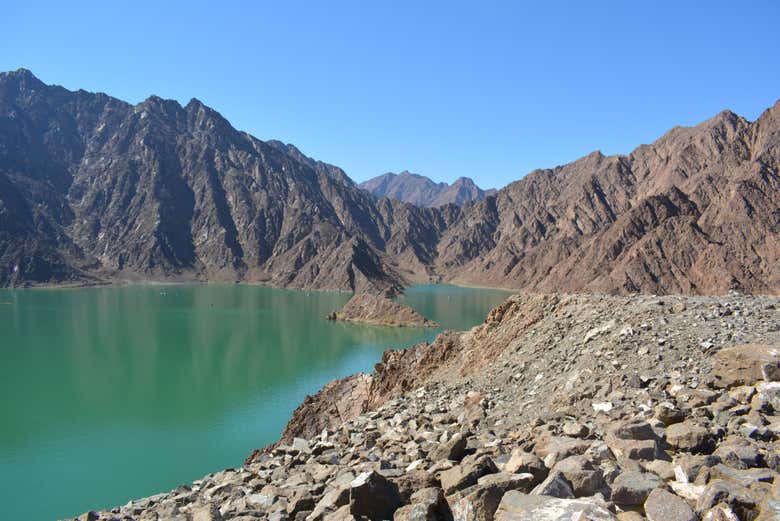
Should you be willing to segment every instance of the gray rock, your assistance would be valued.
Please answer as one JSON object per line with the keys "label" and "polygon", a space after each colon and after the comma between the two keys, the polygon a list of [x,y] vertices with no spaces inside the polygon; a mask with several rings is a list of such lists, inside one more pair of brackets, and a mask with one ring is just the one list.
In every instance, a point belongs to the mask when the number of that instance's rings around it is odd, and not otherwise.
{"label": "gray rock", "polygon": [[510,491],[503,497],[495,514],[494,521],[571,521],[576,520],[603,521],[614,521],[618,519],[603,506],[590,499],[563,499],[545,496],[530,495],[515,491]]}
{"label": "gray rock", "polygon": [[658,488],[652,491],[647,498],[644,504],[644,510],[648,521],[697,521],[697,516],[685,500],[663,489]]}
{"label": "gray rock", "polygon": [[619,474],[612,484],[612,491],[610,499],[618,505],[631,507],[643,504],[649,495],[654,489],[663,487],[664,483],[661,478],[653,474],[634,471],[627,471]]}
{"label": "gray rock", "polygon": [[716,479],[707,484],[696,504],[696,509],[700,514],[708,511],[720,503],[727,505],[738,515],[740,519],[753,519],[758,502],[749,489],[741,485],[723,480]]}

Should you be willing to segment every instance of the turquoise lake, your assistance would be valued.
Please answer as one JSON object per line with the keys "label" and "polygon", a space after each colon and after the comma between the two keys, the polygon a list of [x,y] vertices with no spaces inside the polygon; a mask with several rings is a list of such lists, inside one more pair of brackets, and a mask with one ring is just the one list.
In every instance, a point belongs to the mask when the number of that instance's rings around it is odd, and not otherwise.
{"label": "turquoise lake", "polygon": [[[0,290],[0,501],[3,519],[45,520],[72,517],[90,509],[125,504],[128,500],[168,490],[226,467],[239,466],[251,450],[276,440],[296,406],[330,380],[360,371],[370,372],[385,349],[409,346],[433,338],[439,330],[392,328],[328,322],[323,316],[348,301],[347,293],[306,292],[241,285],[188,285],[184,286],[140,286],[52,290]],[[488,310],[506,298],[507,292],[438,285],[413,287],[400,299],[448,329],[467,329],[482,322]]]}

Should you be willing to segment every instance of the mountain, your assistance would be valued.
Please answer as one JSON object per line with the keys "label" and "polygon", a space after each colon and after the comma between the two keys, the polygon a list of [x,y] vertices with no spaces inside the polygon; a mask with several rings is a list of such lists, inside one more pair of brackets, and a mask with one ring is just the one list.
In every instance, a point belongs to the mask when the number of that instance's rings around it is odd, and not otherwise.
{"label": "mountain", "polygon": [[153,96],[135,106],[107,96],[46,85],[25,69],[0,75],[0,285],[121,280],[242,280],[287,287],[329,289],[398,290],[406,281],[391,264],[401,260],[413,270],[430,264],[440,231],[448,223],[429,211],[388,199],[378,200],[352,185],[338,168],[308,159],[293,147],[264,142],[235,129],[215,111],[194,99],[185,106]]}
{"label": "mountain", "polygon": [[359,187],[370,192],[378,197],[388,197],[423,207],[438,207],[447,204],[453,204],[460,206],[472,201],[480,201],[495,193],[493,189],[485,191],[479,188],[470,178],[461,177],[451,184],[443,182],[437,183],[424,176],[404,171],[399,174],[389,173],[384,174],[359,184]]}
{"label": "mountain", "polygon": [[46,85],[27,70],[0,74],[0,286],[146,280],[246,281],[293,288],[338,289],[392,293],[415,281],[442,281],[540,291],[628,293],[723,293],[733,289],[752,292],[778,292],[780,285],[780,102],[751,122],[728,111],[692,128],[675,128],[651,145],[642,145],[628,155],[605,156],[597,152],[564,166],[535,171],[483,200],[460,207],[454,204],[426,209],[388,197],[377,198],[356,186],[340,168],[305,157],[296,147],[275,141],[265,142],[233,128],[220,114],[193,98],[186,106],[153,96],[135,106],[106,95]]}
{"label": "mountain", "polygon": [[752,123],[727,110],[693,128],[676,127],[651,145],[642,145],[627,155],[604,156],[598,151],[569,164],[552,169],[537,170],[474,207],[446,231],[438,247],[435,269],[445,280],[480,285],[495,285],[544,292],[672,293],[709,294],[735,290],[777,293],[780,285],[780,101]]}

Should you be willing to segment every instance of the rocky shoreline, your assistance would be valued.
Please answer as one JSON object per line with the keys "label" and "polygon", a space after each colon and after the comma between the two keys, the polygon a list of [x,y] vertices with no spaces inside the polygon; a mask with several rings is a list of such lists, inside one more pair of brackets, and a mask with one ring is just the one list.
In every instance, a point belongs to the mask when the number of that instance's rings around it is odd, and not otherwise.
{"label": "rocky shoreline", "polygon": [[767,521],[780,516],[780,298],[765,296],[679,297],[564,295],[515,295],[492,310],[483,324],[465,332],[444,332],[433,341],[404,350],[386,352],[372,375],[354,375],[331,383],[298,407],[278,443],[252,453],[240,469],[227,469],[177,489],[105,511],[87,512],[82,520],[286,520],[305,521],[361,519],[510,521],[533,520]]}

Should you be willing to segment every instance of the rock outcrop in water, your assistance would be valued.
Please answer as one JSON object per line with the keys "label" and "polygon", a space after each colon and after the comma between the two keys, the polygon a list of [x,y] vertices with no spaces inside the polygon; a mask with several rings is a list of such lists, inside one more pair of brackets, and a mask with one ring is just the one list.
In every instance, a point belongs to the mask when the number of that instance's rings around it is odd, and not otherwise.
{"label": "rock outcrop in water", "polygon": [[108,96],[46,85],[26,70],[0,74],[0,286],[146,280],[246,281],[294,288],[343,289],[377,293],[396,292],[414,281],[443,281],[535,291],[630,293],[724,294],[732,289],[774,294],[780,287],[780,102],[752,123],[728,111],[693,128],[675,128],[654,143],[641,146],[628,155],[607,157],[597,152],[567,165],[534,172],[475,204],[421,208],[389,198],[378,199],[357,187],[340,168],[306,157],[292,145],[262,141],[235,129],[215,111],[194,99],[185,106],[153,96],[135,106]]}
{"label": "rock outcrop in water", "polygon": [[441,334],[434,342],[403,351],[387,351],[373,375],[359,375],[334,382],[300,405],[279,443],[253,453],[241,468],[214,473],[188,486],[107,511],[86,514],[83,519],[280,520],[318,521],[350,519],[528,521],[575,520],[775,520],[780,512],[780,301],[775,297],[631,297],[533,295],[512,297],[492,311],[483,324],[466,332]]}
{"label": "rock outcrop in water", "polygon": [[425,317],[409,306],[394,301],[389,298],[379,295],[364,293],[354,295],[339,311],[334,311],[326,318],[333,320],[397,327],[438,327],[437,323]]}
{"label": "rock outcrop in water", "polygon": [[405,171],[398,174],[388,173],[381,175],[359,184],[358,186],[378,197],[387,197],[424,207],[437,207],[449,204],[454,204],[458,206],[471,202],[484,200],[487,196],[495,194],[496,189],[483,190],[476,185],[472,179],[465,177],[459,178],[451,184],[443,182],[437,183],[424,176]]}

